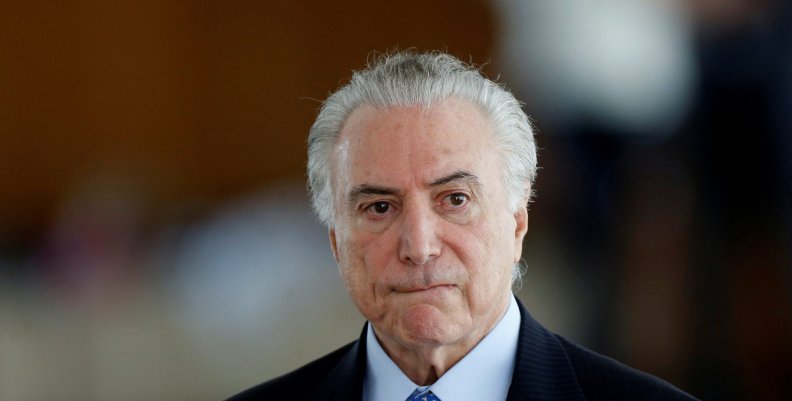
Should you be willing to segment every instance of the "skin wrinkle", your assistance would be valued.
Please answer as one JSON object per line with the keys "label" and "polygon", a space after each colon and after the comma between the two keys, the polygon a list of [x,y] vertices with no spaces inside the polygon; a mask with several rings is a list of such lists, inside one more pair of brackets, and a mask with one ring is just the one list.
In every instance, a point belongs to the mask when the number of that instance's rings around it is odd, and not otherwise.
{"label": "skin wrinkle", "polygon": [[[398,189],[366,184],[362,184],[354,187],[347,196],[349,207],[355,208],[360,198],[372,195],[395,195],[404,196]],[[479,185],[479,179],[473,174],[469,172],[461,170],[433,182],[428,186],[437,187],[454,182],[467,183],[470,185]]]}
{"label": "skin wrinkle", "polygon": [[[496,149],[489,120],[472,104],[451,98],[429,107],[394,107],[385,110],[362,105],[349,116],[339,137],[337,157],[332,162],[335,174],[337,218],[330,230],[330,241],[341,275],[354,302],[371,323],[384,350],[413,382],[422,385],[433,383],[466,354],[489,332],[505,311],[511,292],[511,266],[520,258],[522,239],[527,229],[527,211],[523,208],[513,214],[509,209],[503,184],[502,162]],[[469,196],[461,208],[448,204],[445,197],[456,192]],[[374,201],[388,203],[384,215],[378,215],[367,208]]]}

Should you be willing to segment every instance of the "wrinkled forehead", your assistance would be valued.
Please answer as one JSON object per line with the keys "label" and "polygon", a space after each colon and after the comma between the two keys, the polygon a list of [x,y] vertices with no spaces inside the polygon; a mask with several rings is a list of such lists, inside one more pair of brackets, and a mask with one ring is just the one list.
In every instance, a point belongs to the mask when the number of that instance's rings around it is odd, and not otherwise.
{"label": "wrinkled forehead", "polygon": [[345,155],[356,145],[362,146],[364,152],[374,145],[386,142],[399,147],[393,151],[402,150],[413,145],[427,147],[431,145],[454,144],[464,145],[473,142],[479,145],[494,145],[493,131],[491,121],[479,107],[467,101],[455,98],[448,98],[429,105],[390,106],[386,107],[364,104],[359,106],[348,116],[339,133],[336,149],[336,154]]}
{"label": "wrinkled forehead", "polygon": [[498,173],[500,165],[490,165],[498,160],[492,126],[489,118],[475,106],[466,101],[450,98],[428,106],[398,106],[383,108],[367,105],[360,106],[351,113],[340,133],[334,152],[332,167],[335,187],[342,192],[344,187],[357,184],[405,185],[412,183],[430,182],[438,177],[460,170],[469,171],[481,170],[481,176],[490,176],[493,168]]}

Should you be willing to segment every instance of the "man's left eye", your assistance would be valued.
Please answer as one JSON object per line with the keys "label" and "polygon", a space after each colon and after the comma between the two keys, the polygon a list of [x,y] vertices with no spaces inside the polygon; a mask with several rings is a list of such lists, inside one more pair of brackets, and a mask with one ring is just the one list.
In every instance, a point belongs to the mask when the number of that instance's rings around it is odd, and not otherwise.
{"label": "man's left eye", "polygon": [[445,196],[444,201],[449,205],[457,208],[463,206],[469,202],[469,196],[463,193],[455,193]]}

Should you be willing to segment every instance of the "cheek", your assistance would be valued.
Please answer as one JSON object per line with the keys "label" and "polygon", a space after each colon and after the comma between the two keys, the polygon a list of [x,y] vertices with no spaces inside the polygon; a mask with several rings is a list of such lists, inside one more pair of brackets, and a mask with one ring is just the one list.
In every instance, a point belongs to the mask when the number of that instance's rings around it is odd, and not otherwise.
{"label": "cheek", "polygon": [[383,273],[381,266],[385,266],[388,262],[388,251],[385,245],[378,236],[365,235],[353,237],[348,236],[338,242],[339,257],[339,270],[349,290],[355,298],[373,298],[376,284]]}
{"label": "cheek", "polygon": [[470,276],[470,292],[471,302],[476,302],[480,304],[485,304],[491,302],[492,298],[500,294],[503,290],[511,285],[511,265],[513,257],[512,246],[513,241],[509,241],[505,235],[498,235],[498,233],[505,232],[505,227],[482,227],[482,229],[474,231],[470,234],[470,240],[460,247],[461,251],[466,259],[465,263],[468,267]]}
{"label": "cheek", "polygon": [[339,260],[339,271],[349,295],[353,302],[364,316],[368,318],[372,311],[373,301],[375,298],[371,283],[373,280],[368,270],[359,257],[347,249],[347,252],[340,253],[341,257]]}
{"label": "cheek", "polygon": [[364,262],[364,255],[361,251],[361,249],[356,243],[349,241],[344,241],[339,247],[339,270],[349,289],[358,291],[369,279],[370,274]]}
{"label": "cheek", "polygon": [[355,240],[351,242],[352,246],[352,251],[360,261],[363,264],[370,270],[370,274],[375,275],[381,274],[383,269],[392,264],[394,260],[398,258],[398,240],[395,229],[388,228],[373,232],[365,231],[356,236]]}

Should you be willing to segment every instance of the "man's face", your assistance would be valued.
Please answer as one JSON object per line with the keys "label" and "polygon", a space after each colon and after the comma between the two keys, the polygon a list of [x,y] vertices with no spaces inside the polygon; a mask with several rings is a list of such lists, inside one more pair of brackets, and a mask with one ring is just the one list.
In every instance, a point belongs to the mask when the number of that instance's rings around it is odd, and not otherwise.
{"label": "man's face", "polygon": [[384,110],[362,105],[351,114],[340,134],[333,163],[336,220],[330,232],[331,243],[342,276],[353,300],[366,318],[373,323],[378,335],[407,348],[456,344],[479,340],[494,326],[509,302],[512,265],[520,260],[522,240],[527,230],[527,212],[523,206],[515,213],[510,212],[503,184],[502,167],[488,118],[470,103],[452,98],[429,107],[395,107]]}

